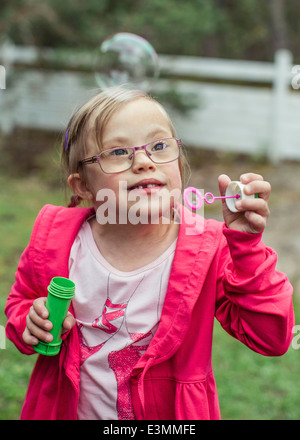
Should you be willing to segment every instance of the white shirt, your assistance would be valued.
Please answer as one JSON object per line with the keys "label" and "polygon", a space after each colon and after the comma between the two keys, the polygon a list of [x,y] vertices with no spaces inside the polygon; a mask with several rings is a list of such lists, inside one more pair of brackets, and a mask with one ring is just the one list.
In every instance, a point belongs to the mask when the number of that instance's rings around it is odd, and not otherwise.
{"label": "white shirt", "polygon": [[148,346],[158,326],[164,301],[176,245],[176,241],[158,258],[150,264],[131,272],[119,271],[104,259],[94,240],[90,225],[87,220],[80,230],[72,246],[69,262],[69,278],[76,283],[75,297],[72,302],[78,327],[81,351],[80,390],[78,409],[78,418],[92,420],[129,420],[134,419],[129,383],[130,374],[134,366]]}

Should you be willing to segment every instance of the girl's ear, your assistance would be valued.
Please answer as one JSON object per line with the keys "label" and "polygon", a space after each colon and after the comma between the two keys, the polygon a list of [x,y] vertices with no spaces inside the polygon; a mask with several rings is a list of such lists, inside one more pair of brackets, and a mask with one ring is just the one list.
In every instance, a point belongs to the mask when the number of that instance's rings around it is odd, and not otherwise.
{"label": "girl's ear", "polygon": [[68,176],[67,182],[73,193],[80,197],[83,200],[92,200],[93,196],[91,192],[87,186],[85,181],[83,181],[79,173],[75,173]]}

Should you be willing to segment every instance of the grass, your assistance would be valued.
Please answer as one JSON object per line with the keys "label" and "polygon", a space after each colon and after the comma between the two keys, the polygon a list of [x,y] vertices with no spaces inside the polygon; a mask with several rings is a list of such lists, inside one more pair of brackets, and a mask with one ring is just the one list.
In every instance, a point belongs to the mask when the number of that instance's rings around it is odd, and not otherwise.
{"label": "grass", "polygon": [[[253,352],[231,337],[216,323],[214,335],[213,361],[219,396],[222,419],[249,420],[259,419],[270,420],[283,420],[300,419],[300,398],[298,388],[298,366],[300,362],[300,351],[292,348],[283,356],[278,358],[269,358],[261,356]],[[35,217],[42,206],[46,203],[64,204],[64,195],[63,190],[42,184],[38,178],[14,179],[2,176],[0,180],[0,184],[2,189],[0,199],[0,234],[1,238],[0,257],[0,325],[4,326],[6,321],[3,311],[7,295],[14,280],[14,273],[21,253],[28,242]],[[18,420],[30,376],[36,357],[21,355],[14,346],[6,338],[6,349],[0,349],[0,420]],[[296,322],[300,323],[300,304],[295,301]]]}
{"label": "grass", "polygon": [[[239,420],[300,420],[299,372],[300,352],[291,346],[286,354],[280,357],[268,357],[262,356],[250,350],[242,344],[231,337],[217,324],[214,331],[213,362],[219,397],[222,419]],[[295,305],[296,323],[300,321],[300,306],[297,301]]]}
{"label": "grass", "polygon": [[[64,192],[56,187],[49,188],[34,177],[23,179],[12,179],[2,175],[0,179],[1,192],[0,201],[0,235],[1,239],[0,256],[0,325],[5,326],[6,318],[3,312],[7,296],[14,281],[14,275],[21,253],[27,244],[29,240],[33,224],[37,214],[43,205],[47,203],[63,204],[64,200]],[[0,420],[10,420],[19,419],[21,407],[23,402],[29,379],[35,360],[36,356],[25,356],[19,353],[13,344],[6,339],[6,349],[0,349]]]}

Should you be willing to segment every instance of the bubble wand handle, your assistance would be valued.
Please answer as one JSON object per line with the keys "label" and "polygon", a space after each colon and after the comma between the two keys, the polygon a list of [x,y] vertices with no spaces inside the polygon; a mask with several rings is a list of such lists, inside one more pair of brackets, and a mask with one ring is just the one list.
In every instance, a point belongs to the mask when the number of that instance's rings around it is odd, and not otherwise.
{"label": "bubble wand handle", "polygon": [[239,199],[241,196],[238,194],[230,196],[218,196],[214,197],[214,200],[221,199]]}
{"label": "bubble wand handle", "polygon": [[[203,197],[200,191],[193,187],[189,187],[184,190],[183,197],[184,202],[190,209],[195,210],[200,209],[204,201],[208,204],[212,204],[216,200],[225,199],[228,209],[233,212],[237,212],[235,205],[235,200],[241,199],[258,197],[258,194],[253,195],[246,195],[244,191],[245,186],[240,182],[236,181],[232,181],[228,186],[225,193],[225,196],[215,196],[211,193],[207,192]],[[194,193],[197,199],[198,200],[194,203],[191,202],[189,198],[190,193]]]}
{"label": "bubble wand handle", "polygon": [[[237,194],[228,196],[214,196],[211,192],[207,192],[203,197],[199,190],[193,187],[189,187],[184,190],[183,196],[184,202],[190,209],[195,210],[200,209],[204,201],[208,204],[212,204],[215,200],[224,199],[239,199],[241,195]],[[197,198],[197,202],[195,203],[191,203],[189,199],[189,194],[191,193],[195,194]]]}

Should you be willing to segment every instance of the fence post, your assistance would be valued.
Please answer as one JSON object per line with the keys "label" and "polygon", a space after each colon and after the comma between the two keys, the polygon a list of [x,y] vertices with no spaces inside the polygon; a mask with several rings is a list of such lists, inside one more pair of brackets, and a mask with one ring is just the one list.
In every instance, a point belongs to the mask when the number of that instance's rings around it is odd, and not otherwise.
{"label": "fence post", "polygon": [[[13,66],[16,60],[17,60],[16,56],[15,45],[8,40],[5,40],[3,44],[0,47],[0,83],[1,81],[1,74],[5,75],[3,87],[0,84],[0,88],[6,88],[9,87],[9,90],[4,93],[0,93],[0,112],[1,116],[0,121],[0,132],[6,135],[10,134],[12,132],[14,125],[14,119],[13,114],[17,105],[15,97],[14,88],[11,84],[8,86],[9,76],[11,79],[13,72]],[[1,69],[3,66],[4,72]]]}
{"label": "fence post", "polygon": [[292,64],[292,56],[291,52],[285,49],[280,49],[275,53],[274,64],[273,93],[271,116],[271,125],[270,142],[268,152],[269,160],[274,164],[278,164],[280,160],[282,150],[284,149],[287,138],[284,129],[284,124],[287,102],[287,97],[290,85]]}

